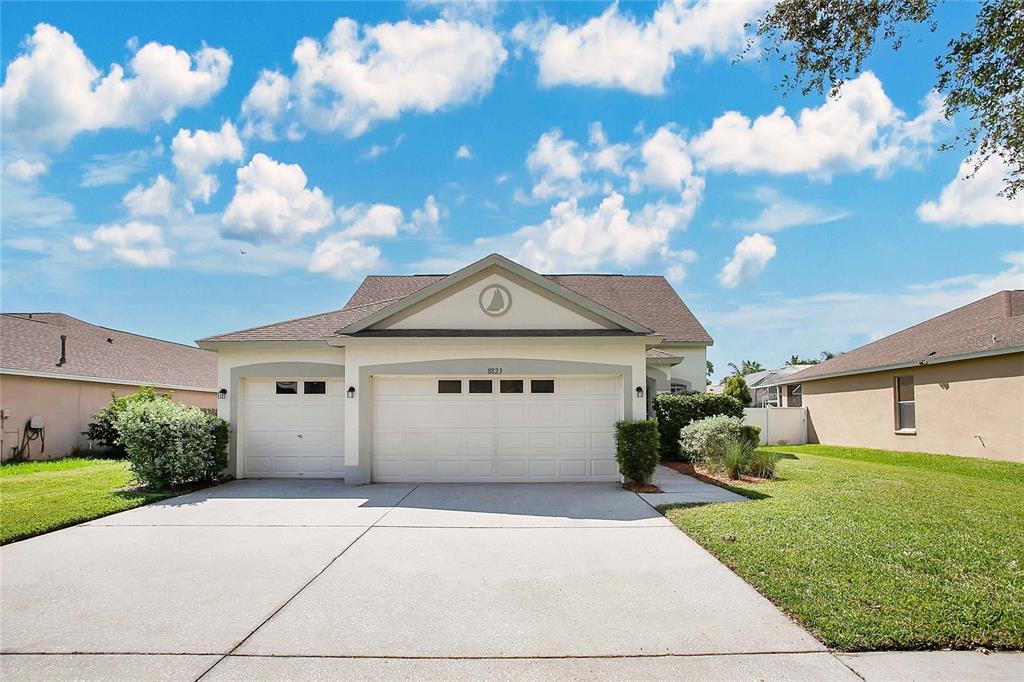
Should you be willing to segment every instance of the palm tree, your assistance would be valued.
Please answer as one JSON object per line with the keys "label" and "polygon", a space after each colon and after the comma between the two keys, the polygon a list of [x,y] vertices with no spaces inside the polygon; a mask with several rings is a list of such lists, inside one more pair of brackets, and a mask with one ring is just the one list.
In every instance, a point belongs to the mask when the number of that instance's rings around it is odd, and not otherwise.
{"label": "palm tree", "polygon": [[733,368],[733,373],[740,376],[745,376],[755,372],[763,371],[764,368],[759,361],[743,360],[738,368],[735,363],[729,363],[729,367]]}

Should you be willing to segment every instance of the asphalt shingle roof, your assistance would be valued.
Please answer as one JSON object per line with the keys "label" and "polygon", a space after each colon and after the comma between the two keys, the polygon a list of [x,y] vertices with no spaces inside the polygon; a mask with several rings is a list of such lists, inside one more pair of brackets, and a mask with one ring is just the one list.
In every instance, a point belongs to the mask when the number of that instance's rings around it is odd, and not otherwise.
{"label": "asphalt shingle roof", "polygon": [[832,375],[872,371],[873,369],[988,351],[1017,348],[1024,349],[1024,290],[1004,290],[861,347],[792,375],[789,379],[794,382],[814,379]]}
{"label": "asphalt shingle roof", "polygon": [[[142,383],[163,386],[179,386],[215,390],[217,385],[217,354],[197,348],[94,325],[61,313],[5,313],[0,316],[0,367],[6,369],[60,375],[118,380],[130,384]],[[61,366],[57,366],[61,353],[61,335],[66,335],[66,362]]]}
{"label": "asphalt shingle roof", "polygon": [[[550,280],[664,336],[666,343],[689,343],[709,345],[713,342],[708,333],[665,279],[661,276],[605,275],[573,275],[544,275]],[[321,340],[336,335],[338,330],[363,318],[447,277],[439,274],[423,275],[367,276],[343,309],[210,337],[201,341],[298,341]]]}

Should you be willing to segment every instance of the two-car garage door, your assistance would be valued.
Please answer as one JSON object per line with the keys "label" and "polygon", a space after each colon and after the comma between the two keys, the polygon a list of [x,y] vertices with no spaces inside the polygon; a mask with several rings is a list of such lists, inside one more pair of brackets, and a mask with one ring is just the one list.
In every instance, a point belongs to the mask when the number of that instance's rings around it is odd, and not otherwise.
{"label": "two-car garage door", "polygon": [[493,376],[479,377],[379,376],[372,379],[372,422],[373,480],[383,482],[432,481],[618,481],[614,442],[614,422],[622,417],[622,392],[620,376],[519,377]]}

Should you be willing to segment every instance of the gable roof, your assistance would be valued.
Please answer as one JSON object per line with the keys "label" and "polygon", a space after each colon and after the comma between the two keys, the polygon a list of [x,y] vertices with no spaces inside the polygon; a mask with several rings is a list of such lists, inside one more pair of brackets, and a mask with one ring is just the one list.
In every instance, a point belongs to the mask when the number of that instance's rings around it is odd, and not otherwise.
{"label": "gable roof", "polygon": [[[566,274],[562,275],[536,275],[665,338],[664,343],[711,345],[714,341],[664,277],[648,275],[612,275]],[[432,274],[428,275],[375,275],[366,277],[342,309],[282,322],[209,337],[199,341],[320,341],[336,335],[339,331],[391,306],[395,303],[446,279],[449,275]]]}
{"label": "gable roof", "polygon": [[1024,351],[1024,290],[1004,290],[921,323],[806,369],[789,377],[790,382],[811,380],[831,376],[852,374],[1007,352]]}
{"label": "gable roof", "polygon": [[[78,379],[91,378],[128,384],[144,384],[167,388],[184,388],[213,391],[217,389],[217,354],[194,347],[94,325],[61,313],[5,313],[0,316],[0,363],[2,371]],[[57,367],[61,354],[61,334],[66,336],[66,363]]]}

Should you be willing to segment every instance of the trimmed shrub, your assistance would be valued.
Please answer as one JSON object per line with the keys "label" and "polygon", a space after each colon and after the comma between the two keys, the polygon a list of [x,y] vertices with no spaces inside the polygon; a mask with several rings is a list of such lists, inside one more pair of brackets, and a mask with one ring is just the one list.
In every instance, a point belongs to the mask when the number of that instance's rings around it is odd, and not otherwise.
{"label": "trimmed shrub", "polygon": [[759,426],[742,424],[743,437],[747,440],[752,443],[753,446],[758,446],[760,442],[760,436],[761,430]]}
{"label": "trimmed shrub", "polygon": [[724,442],[722,454],[722,470],[729,479],[738,479],[741,473],[746,472],[754,453],[754,447],[749,440],[742,438],[736,439],[730,438]]}
{"label": "trimmed shrub", "polygon": [[775,478],[775,469],[777,462],[783,457],[780,453],[759,449],[755,449],[749,461],[747,471],[750,475],[762,478]]}
{"label": "trimmed shrub", "polygon": [[112,401],[107,406],[93,415],[94,421],[87,426],[87,430],[83,433],[88,439],[98,445],[102,451],[103,456],[114,459],[123,459],[128,455],[119,440],[119,436],[115,423],[118,416],[130,405],[137,402],[150,402],[160,399],[153,388],[148,386],[140,386],[138,390],[134,393],[119,397],[111,390]]}
{"label": "trimmed shrub", "polygon": [[725,415],[717,415],[692,422],[681,430],[679,440],[680,451],[692,461],[701,464],[716,472],[722,469],[725,444],[731,440],[744,440],[743,426],[739,418]]}
{"label": "trimmed shrub", "polygon": [[743,416],[743,405],[736,399],[718,394],[696,392],[676,395],[668,394],[658,394],[654,400],[660,436],[660,454],[662,460],[689,460],[680,450],[679,442],[680,432],[682,428],[697,420],[716,415],[725,415],[738,418]]}
{"label": "trimmed shrub", "polygon": [[641,484],[648,484],[652,477],[659,460],[658,450],[659,440],[658,425],[655,419],[631,421],[617,421],[616,426],[616,450],[620,473],[629,480]]}
{"label": "trimmed shrub", "polygon": [[158,489],[189,483],[212,483],[227,465],[228,426],[226,422],[217,417],[204,413],[201,409],[164,399],[150,401],[134,401],[118,413],[114,423],[135,475],[143,485]]}

